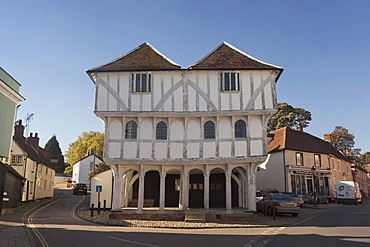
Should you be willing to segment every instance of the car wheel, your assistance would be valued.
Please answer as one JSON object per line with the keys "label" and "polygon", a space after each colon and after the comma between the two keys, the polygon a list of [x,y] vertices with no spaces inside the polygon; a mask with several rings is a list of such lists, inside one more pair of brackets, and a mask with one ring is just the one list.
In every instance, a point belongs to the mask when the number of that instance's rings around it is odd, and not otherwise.
{"label": "car wheel", "polygon": [[292,213],[293,218],[294,217],[297,217],[298,215],[298,213]]}

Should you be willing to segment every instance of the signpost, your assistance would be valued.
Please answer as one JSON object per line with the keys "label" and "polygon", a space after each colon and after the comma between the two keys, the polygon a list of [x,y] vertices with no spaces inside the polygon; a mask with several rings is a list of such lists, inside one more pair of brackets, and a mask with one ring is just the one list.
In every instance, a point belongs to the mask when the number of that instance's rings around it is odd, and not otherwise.
{"label": "signpost", "polygon": [[98,194],[98,214],[100,214],[100,208],[101,204],[100,199],[100,194],[102,191],[102,185],[96,185],[96,191]]}

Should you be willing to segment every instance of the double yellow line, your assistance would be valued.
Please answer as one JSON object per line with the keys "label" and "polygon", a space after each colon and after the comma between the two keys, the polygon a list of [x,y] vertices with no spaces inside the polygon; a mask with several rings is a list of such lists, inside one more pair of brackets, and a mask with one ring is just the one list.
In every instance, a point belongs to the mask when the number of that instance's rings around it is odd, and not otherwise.
{"label": "double yellow line", "polygon": [[26,224],[25,224],[27,228],[31,229],[32,232],[36,237],[40,243],[41,245],[41,247],[48,247],[48,243],[47,242],[40,232],[38,231],[36,227],[33,223],[33,219],[36,214],[47,207],[59,201],[59,199],[57,199],[35,210],[29,215],[27,217],[25,221],[24,219],[23,222],[27,221],[26,222]]}

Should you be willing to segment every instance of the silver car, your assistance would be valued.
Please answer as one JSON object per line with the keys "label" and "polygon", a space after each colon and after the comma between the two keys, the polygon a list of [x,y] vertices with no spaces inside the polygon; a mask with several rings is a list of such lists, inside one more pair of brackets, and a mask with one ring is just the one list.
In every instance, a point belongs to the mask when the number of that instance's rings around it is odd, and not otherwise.
{"label": "silver car", "polygon": [[273,210],[275,209],[277,214],[282,213],[293,214],[291,215],[295,217],[299,214],[301,207],[300,209],[300,204],[291,196],[287,194],[277,193],[269,193],[261,200],[257,203],[257,211],[264,212],[266,211],[267,214],[271,215],[273,214]]}

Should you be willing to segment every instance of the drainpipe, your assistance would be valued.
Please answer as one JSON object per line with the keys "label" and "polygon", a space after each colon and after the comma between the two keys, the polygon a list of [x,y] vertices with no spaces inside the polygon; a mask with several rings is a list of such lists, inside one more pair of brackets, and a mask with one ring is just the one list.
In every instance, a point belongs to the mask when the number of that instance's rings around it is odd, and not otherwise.
{"label": "drainpipe", "polygon": [[285,184],[284,182],[285,188],[285,192],[287,192],[287,184],[288,182],[287,175],[288,177],[287,172],[287,168],[285,164],[285,150],[283,150],[283,158],[284,174],[284,178]]}
{"label": "drainpipe", "polygon": [[[28,196],[29,198],[28,192],[29,194],[29,187],[28,189],[29,184],[28,179],[27,180],[26,175],[27,165],[28,155],[26,155],[24,159],[24,165],[23,176],[26,180],[25,179],[24,186],[26,186],[26,202],[28,202]],[[22,195],[23,197],[23,192]]]}

